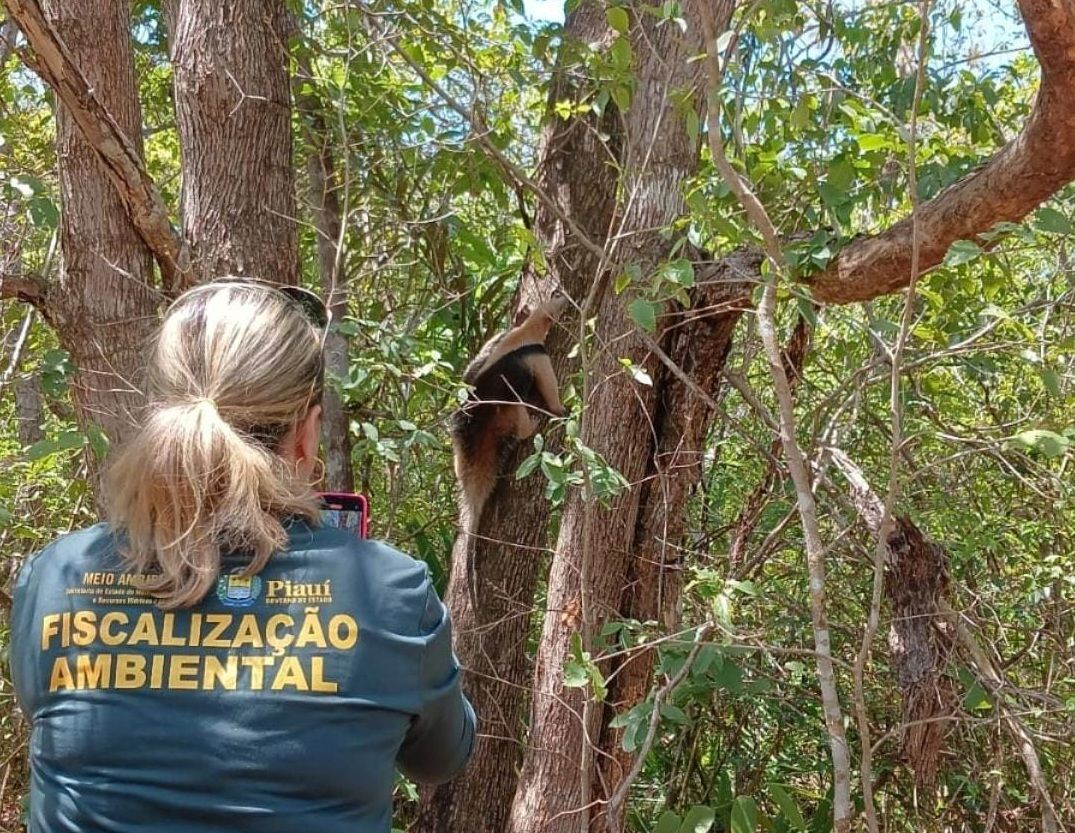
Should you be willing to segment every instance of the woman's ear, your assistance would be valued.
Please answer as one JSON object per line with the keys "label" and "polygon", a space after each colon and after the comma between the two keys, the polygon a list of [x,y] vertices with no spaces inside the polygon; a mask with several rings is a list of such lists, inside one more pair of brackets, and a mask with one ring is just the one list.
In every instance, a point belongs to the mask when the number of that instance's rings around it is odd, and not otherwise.
{"label": "woman's ear", "polygon": [[301,462],[311,462],[317,459],[320,437],[322,406],[318,404],[310,408],[305,418],[299,425],[297,429],[296,444],[297,459]]}

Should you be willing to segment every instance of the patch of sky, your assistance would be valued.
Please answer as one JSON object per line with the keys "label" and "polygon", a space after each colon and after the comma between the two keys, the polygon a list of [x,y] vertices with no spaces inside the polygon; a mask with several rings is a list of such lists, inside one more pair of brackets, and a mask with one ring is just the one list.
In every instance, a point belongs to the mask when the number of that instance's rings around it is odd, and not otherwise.
{"label": "patch of sky", "polygon": [[524,10],[527,18],[536,22],[564,22],[564,0],[524,0]]}

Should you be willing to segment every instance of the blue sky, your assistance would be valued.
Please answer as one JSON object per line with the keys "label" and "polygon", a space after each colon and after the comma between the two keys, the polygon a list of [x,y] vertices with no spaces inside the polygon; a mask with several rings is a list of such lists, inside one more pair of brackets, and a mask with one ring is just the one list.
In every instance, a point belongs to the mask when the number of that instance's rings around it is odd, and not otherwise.
{"label": "blue sky", "polygon": [[524,7],[529,18],[536,20],[559,21],[563,21],[564,15],[564,4],[563,0],[524,0]]}

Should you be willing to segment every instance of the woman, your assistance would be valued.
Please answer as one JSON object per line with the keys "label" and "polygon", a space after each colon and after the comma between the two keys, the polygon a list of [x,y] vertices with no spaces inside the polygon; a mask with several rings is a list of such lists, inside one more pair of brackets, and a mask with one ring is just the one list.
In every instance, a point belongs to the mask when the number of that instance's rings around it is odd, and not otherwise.
{"label": "woman", "polygon": [[359,540],[347,531],[318,527],[319,505],[309,486],[317,455],[327,313],[315,295],[248,281],[222,281],[190,289],[171,306],[159,332],[147,371],[148,411],[144,425],[112,465],[104,484],[109,522],[61,538],[26,564],[17,582],[13,620],[12,666],[19,703],[32,722],[30,832],[293,831],[388,833],[395,765],[416,781],[434,783],[449,779],[470,755],[475,731],[474,713],[460,692],[448,618],[423,565],[383,544]]}

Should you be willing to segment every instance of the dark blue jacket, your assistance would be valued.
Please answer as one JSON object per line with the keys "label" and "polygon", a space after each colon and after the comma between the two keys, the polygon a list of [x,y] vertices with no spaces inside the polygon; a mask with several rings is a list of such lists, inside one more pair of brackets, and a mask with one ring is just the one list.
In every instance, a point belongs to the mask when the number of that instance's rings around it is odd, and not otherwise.
{"label": "dark blue jacket", "polygon": [[466,763],[474,741],[475,715],[461,693],[447,613],[431,585],[425,565],[381,543],[355,539],[351,533],[294,522],[289,526],[290,546],[254,578],[241,578],[242,558],[226,556],[218,585],[199,606],[164,612],[139,588],[139,578],[121,565],[114,536],[104,524],[63,537],[24,565],[16,586],[12,630],[12,667],[19,704],[32,721],[30,833],[261,831],[336,833],[388,833],[395,766],[420,783],[446,781]]}

